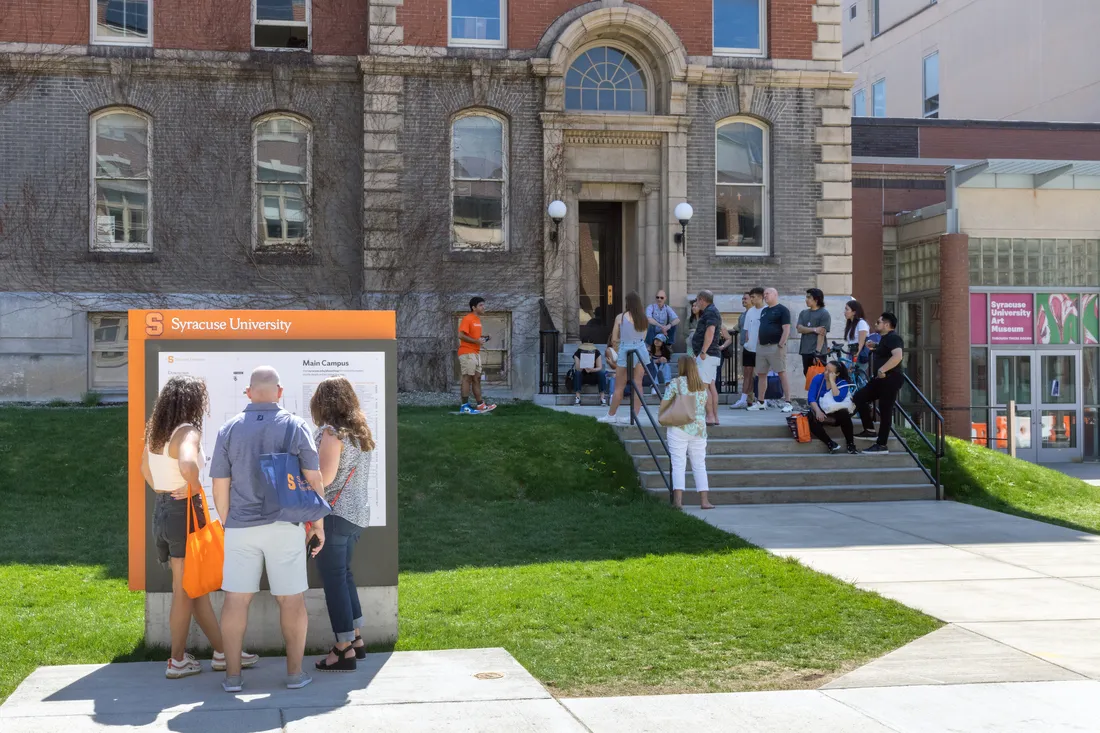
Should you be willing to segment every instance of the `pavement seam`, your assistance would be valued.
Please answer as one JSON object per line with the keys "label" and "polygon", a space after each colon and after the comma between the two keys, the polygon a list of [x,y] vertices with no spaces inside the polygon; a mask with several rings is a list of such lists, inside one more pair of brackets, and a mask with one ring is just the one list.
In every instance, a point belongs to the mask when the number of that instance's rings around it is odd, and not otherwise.
{"label": "pavement seam", "polygon": [[[1009,648],[1013,649],[1042,662],[1055,666],[1079,677],[1084,680],[1095,681],[1095,678],[1090,677],[1055,661],[1041,657],[1031,652],[990,636],[977,629],[972,628],[968,628],[963,624],[985,623],[989,624],[1000,623],[1030,623],[1034,621],[988,621],[986,622],[963,622],[955,625],[968,632],[972,633]],[[1039,622],[1046,623],[1057,623],[1065,621],[1077,621],[1077,619],[1072,619],[1068,620],[1060,620],[1056,621],[1046,620]],[[1094,619],[1079,619],[1082,620],[1096,620]]]}
{"label": "pavement seam", "polygon": [[[838,699],[829,694],[829,690],[815,690],[824,697],[850,710],[856,714],[876,723],[887,729],[896,733],[905,733],[902,729],[893,726],[843,700]],[[852,688],[855,689],[868,689],[866,688]]]}
{"label": "pavement seam", "polygon": [[554,697],[553,700],[571,717],[586,731],[589,733],[594,733],[593,729],[586,724],[571,708],[565,705],[558,698]]}

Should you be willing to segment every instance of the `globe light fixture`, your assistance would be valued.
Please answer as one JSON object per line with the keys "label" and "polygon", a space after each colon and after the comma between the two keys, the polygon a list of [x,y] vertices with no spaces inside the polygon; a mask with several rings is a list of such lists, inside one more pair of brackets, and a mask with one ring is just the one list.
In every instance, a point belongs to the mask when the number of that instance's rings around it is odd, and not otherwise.
{"label": "globe light fixture", "polygon": [[674,235],[674,242],[680,246],[680,250],[682,254],[686,253],[686,228],[692,217],[694,212],[692,207],[688,202],[683,202],[675,206],[674,215],[681,225],[681,232]]}
{"label": "globe light fixture", "polygon": [[559,232],[560,226],[567,213],[567,207],[565,203],[560,200],[553,200],[548,207],[547,212],[553,223],[554,227],[550,234],[550,242],[557,243],[559,236]]}

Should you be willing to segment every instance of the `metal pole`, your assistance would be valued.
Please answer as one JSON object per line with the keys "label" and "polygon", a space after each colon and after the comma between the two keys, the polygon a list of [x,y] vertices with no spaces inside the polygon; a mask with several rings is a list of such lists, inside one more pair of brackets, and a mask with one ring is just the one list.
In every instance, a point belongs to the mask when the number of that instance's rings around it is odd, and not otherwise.
{"label": "metal pole", "polygon": [[1007,408],[1007,426],[1008,454],[1015,459],[1016,456],[1016,404],[1015,400],[1009,400]]}

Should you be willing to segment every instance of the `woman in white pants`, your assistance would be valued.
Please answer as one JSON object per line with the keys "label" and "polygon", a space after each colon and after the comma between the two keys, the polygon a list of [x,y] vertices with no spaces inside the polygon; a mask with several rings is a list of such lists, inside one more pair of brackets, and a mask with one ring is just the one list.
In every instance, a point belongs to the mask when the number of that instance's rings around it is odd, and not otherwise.
{"label": "woman in white pants", "polygon": [[708,499],[709,487],[705,463],[707,441],[706,408],[708,392],[699,375],[695,360],[690,358],[680,358],[678,362],[678,377],[669,384],[663,399],[670,400],[679,395],[689,395],[695,398],[695,421],[682,427],[668,427],[667,442],[671,458],[671,464],[674,506],[681,509],[686,480],[686,462],[689,456],[695,482],[695,490],[699,492],[701,509],[713,509]]}

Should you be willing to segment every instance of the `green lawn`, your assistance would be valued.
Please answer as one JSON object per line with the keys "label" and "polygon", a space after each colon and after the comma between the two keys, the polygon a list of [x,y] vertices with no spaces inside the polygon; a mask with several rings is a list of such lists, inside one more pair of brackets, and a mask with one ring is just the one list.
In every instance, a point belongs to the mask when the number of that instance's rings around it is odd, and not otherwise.
{"label": "green lawn", "polygon": [[[609,428],[578,417],[518,404],[479,418],[453,416],[440,409],[401,408],[400,416],[400,525],[401,537],[400,650],[502,646],[557,693],[572,695],[708,691],[817,686],[822,678],[850,668],[935,629],[938,621],[769,554],[647,497],[638,489],[631,462]],[[0,701],[38,664],[92,662],[164,656],[142,647],[142,598],[125,590],[125,412],[120,409],[0,409],[0,587],[16,589],[0,597]]]}
{"label": "green lawn", "polygon": [[[946,494],[955,500],[995,510],[1094,533],[1100,533],[1100,488],[1052,469],[1027,462],[964,440],[947,438],[947,459],[940,462]],[[921,441],[915,439],[909,443],[916,448],[926,464],[932,466],[931,455]]]}

